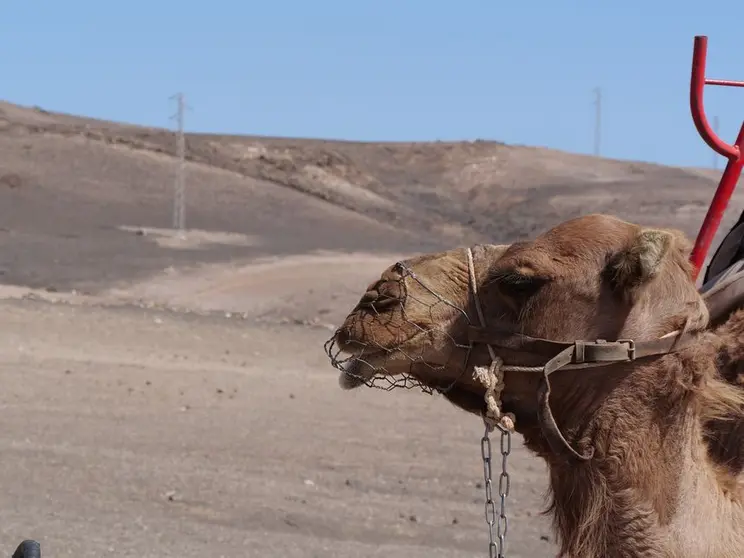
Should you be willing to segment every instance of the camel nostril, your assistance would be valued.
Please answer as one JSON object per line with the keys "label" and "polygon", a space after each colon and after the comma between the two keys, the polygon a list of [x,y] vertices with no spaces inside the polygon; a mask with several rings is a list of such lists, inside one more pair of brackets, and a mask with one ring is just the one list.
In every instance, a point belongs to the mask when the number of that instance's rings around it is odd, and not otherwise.
{"label": "camel nostril", "polygon": [[364,293],[364,294],[361,299],[361,302],[366,303],[374,302],[379,296],[379,292],[375,289],[371,289]]}
{"label": "camel nostril", "polygon": [[382,300],[389,300],[395,302],[400,302],[403,294],[403,289],[399,280],[388,280],[381,284],[378,289],[379,294],[378,298]]}
{"label": "camel nostril", "polygon": [[376,311],[380,311],[400,303],[400,298],[398,295],[399,289],[394,288],[383,288],[379,290],[369,290],[363,295],[357,307],[360,308],[367,308]]}
{"label": "camel nostril", "polygon": [[378,299],[372,302],[371,305],[374,309],[378,311],[392,306],[400,302],[397,297],[390,297],[385,295],[381,295]]}
{"label": "camel nostril", "polygon": [[335,336],[335,340],[337,344],[341,347],[345,347],[352,342],[352,332],[351,328],[347,327],[341,327],[336,331]]}
{"label": "camel nostril", "polygon": [[401,303],[401,298],[403,291],[399,274],[396,272],[389,271],[384,274],[382,278],[369,286],[357,305],[357,309],[365,308],[379,311]]}
{"label": "camel nostril", "polygon": [[379,297],[379,291],[372,289],[370,289],[362,296],[357,306],[358,309],[363,308],[369,308],[373,306]]}

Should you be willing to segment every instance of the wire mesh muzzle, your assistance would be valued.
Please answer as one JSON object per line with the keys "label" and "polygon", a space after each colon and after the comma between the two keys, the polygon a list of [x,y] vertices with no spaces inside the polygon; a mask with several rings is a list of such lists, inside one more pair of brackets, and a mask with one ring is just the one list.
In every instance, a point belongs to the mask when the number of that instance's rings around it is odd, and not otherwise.
{"label": "wire mesh muzzle", "polygon": [[[347,318],[345,322],[323,346],[333,366],[344,374],[352,383],[389,391],[395,388],[411,389],[418,388],[429,394],[435,392],[446,393],[459,382],[467,369],[472,347],[466,342],[458,341],[451,331],[461,330],[463,339],[466,326],[470,324],[467,312],[434,291],[403,262],[399,262],[392,268],[396,278],[383,281],[388,289],[382,288],[374,300],[362,300]],[[395,293],[395,297],[386,295],[385,291]],[[394,288],[390,288],[393,281],[397,283]]]}

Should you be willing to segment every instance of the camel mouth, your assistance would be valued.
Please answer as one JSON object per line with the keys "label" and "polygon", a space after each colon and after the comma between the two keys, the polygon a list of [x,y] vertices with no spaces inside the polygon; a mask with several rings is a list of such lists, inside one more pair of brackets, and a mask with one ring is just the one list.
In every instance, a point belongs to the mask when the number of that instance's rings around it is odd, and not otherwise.
{"label": "camel mouth", "polygon": [[[404,387],[409,389],[419,384],[418,380],[412,375],[412,369],[415,364],[428,364],[423,355],[406,349],[412,345],[416,346],[417,340],[427,332],[420,332],[392,347],[387,347],[355,341],[341,343],[335,335],[325,343],[325,351],[335,369],[340,371],[338,381],[341,388],[345,390],[355,389],[363,385],[389,390],[395,387]],[[383,386],[375,385],[382,379]],[[429,364],[433,370],[436,365]]]}
{"label": "camel mouth", "polygon": [[358,357],[354,357],[341,365],[342,369],[339,375],[339,384],[342,389],[349,390],[357,388],[374,379],[380,370],[370,363],[370,356],[368,355],[363,359]]}
{"label": "camel mouth", "polygon": [[343,351],[351,355],[337,366],[341,371],[339,377],[339,384],[342,389],[347,390],[353,389],[366,384],[373,380],[377,375],[394,376],[385,366],[394,350],[388,350],[366,351],[363,349],[359,351]]}

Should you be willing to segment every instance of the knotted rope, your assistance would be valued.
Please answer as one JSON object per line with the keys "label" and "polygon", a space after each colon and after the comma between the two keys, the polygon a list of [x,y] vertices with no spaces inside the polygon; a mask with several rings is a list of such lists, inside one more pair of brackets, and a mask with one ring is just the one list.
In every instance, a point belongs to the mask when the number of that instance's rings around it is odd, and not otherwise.
{"label": "knotted rope", "polygon": [[[486,412],[483,419],[490,432],[497,426],[504,430],[512,432],[515,426],[515,416],[511,413],[503,413],[501,406],[501,395],[505,386],[504,379],[503,360],[495,352],[491,344],[486,344],[491,361],[488,366],[473,366],[473,379],[478,382],[486,388],[484,397],[486,405]],[[476,310],[481,327],[486,328],[487,324],[478,293],[478,288],[475,273],[472,250],[468,248],[467,253],[469,276]]]}

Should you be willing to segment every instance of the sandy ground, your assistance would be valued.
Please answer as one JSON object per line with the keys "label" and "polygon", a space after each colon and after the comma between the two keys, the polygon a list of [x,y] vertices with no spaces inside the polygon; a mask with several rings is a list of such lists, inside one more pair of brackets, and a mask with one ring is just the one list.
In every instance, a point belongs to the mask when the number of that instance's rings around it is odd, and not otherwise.
{"label": "sandy ground", "polygon": [[[0,505],[5,512],[0,529],[1,547],[10,549],[23,537],[38,538],[47,556],[188,557],[219,556],[352,557],[478,556],[486,554],[487,532],[484,520],[479,421],[453,408],[445,400],[414,392],[388,393],[376,390],[342,392],[321,348],[330,331],[321,327],[258,324],[240,317],[208,316],[151,309],[8,299],[1,302],[0,361],[0,401],[2,462],[0,466]],[[516,437],[510,463],[512,479],[509,507],[509,556],[546,557],[555,553],[546,519],[540,516],[545,475],[542,465],[527,455]]]}

